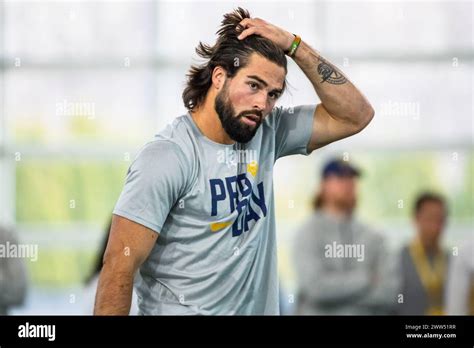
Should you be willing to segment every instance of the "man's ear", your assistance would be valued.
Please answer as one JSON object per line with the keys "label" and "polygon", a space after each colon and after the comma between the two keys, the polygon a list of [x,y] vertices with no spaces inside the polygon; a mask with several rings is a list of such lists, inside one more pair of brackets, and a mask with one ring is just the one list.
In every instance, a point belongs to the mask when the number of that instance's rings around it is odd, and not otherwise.
{"label": "man's ear", "polygon": [[220,90],[224,85],[227,75],[226,71],[223,67],[219,66],[216,66],[213,71],[212,74],[212,85],[218,90]]}

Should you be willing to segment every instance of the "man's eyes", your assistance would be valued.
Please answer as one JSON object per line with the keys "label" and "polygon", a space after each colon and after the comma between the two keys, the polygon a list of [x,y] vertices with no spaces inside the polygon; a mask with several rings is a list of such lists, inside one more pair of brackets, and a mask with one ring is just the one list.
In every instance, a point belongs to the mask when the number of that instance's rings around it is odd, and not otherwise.
{"label": "man's eyes", "polygon": [[248,83],[252,90],[253,89],[259,89],[260,87],[257,83],[251,82]]}
{"label": "man's eyes", "polygon": [[[252,90],[256,90],[260,89],[260,85],[257,83],[253,82],[249,82],[248,84]],[[276,93],[272,92],[270,93],[269,94],[270,98],[274,99],[278,99],[279,95]]]}

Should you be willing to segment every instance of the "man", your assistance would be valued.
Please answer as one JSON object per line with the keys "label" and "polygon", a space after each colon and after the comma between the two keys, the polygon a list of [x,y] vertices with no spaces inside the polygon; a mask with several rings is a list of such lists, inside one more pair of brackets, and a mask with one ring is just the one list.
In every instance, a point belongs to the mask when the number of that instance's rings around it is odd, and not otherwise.
{"label": "man", "polygon": [[444,315],[444,287],[448,264],[447,255],[440,246],[440,238],[446,222],[447,208],[443,197],[435,193],[425,192],[417,197],[414,208],[414,221],[417,233],[413,240],[401,250],[401,290],[402,300],[399,305],[399,315]]}
{"label": "man", "polygon": [[393,311],[396,300],[397,281],[395,276],[396,266],[395,262],[384,246],[383,238],[355,219],[354,212],[357,200],[356,181],[360,174],[359,170],[343,160],[331,160],[323,169],[320,189],[315,199],[315,212],[302,227],[296,238],[294,253],[298,287],[296,313],[303,315],[346,315],[389,314]]}
{"label": "man", "polygon": [[[125,186],[115,208],[112,226],[99,283],[95,309],[95,314],[127,314],[129,310],[133,276],[138,267],[141,281],[137,287],[140,314],[278,314],[278,286],[272,176],[273,166],[277,158],[293,154],[307,154],[318,148],[361,131],[372,119],[374,112],[367,100],[341,72],[298,37],[261,19],[251,18],[246,10],[240,8],[224,16],[216,44],[212,47],[201,43],[196,52],[208,62],[190,69],[188,82],[183,94],[184,103],[189,112],[177,119],[143,148],[129,169]],[[303,70],[321,99],[320,105],[305,105],[292,108],[274,107],[284,90],[287,68],[286,51]]]}

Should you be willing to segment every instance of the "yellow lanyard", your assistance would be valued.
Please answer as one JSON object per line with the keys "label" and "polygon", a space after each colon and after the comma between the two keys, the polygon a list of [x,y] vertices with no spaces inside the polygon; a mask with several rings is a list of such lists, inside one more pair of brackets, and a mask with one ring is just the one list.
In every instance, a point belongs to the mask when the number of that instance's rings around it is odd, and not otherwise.
{"label": "yellow lanyard", "polygon": [[434,257],[433,267],[429,262],[427,256],[419,238],[415,238],[409,247],[411,256],[422,284],[428,296],[429,306],[426,315],[444,315],[442,304],[443,298],[443,288],[446,265],[446,258],[442,251],[438,250]]}

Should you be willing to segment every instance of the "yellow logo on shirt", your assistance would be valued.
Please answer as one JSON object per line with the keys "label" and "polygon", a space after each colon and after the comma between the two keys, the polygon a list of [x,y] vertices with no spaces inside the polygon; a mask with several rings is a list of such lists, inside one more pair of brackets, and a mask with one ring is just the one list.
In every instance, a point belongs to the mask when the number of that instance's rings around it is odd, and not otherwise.
{"label": "yellow logo on shirt", "polygon": [[253,177],[255,177],[258,171],[258,163],[255,161],[251,161],[247,166],[247,171],[252,174]]}
{"label": "yellow logo on shirt", "polygon": [[210,228],[212,232],[216,232],[232,224],[231,222],[215,222],[210,225]]}

